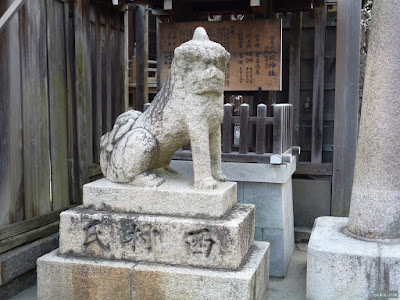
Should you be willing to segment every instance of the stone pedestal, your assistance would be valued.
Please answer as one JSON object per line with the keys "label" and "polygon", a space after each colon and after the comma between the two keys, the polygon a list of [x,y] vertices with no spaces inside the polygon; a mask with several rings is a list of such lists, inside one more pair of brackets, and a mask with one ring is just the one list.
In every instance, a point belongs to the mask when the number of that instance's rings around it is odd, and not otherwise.
{"label": "stone pedestal", "polygon": [[[238,185],[237,191],[239,203],[253,204],[256,208],[255,219],[255,239],[261,241],[268,241],[271,245],[270,276],[275,277],[284,277],[286,273],[294,247],[294,224],[293,207],[292,184],[292,175],[296,169],[296,158],[293,156],[293,162],[281,165],[222,162],[222,169],[228,180],[237,181]],[[180,172],[186,177],[193,178],[193,169],[191,161],[183,161],[173,160],[170,165],[176,170]]]}
{"label": "stone pedestal", "polygon": [[[321,217],[316,220],[308,246],[307,269],[307,299],[312,300],[320,299],[327,300],[334,300],[373,299],[380,293],[386,293],[391,292],[399,294],[400,284],[400,240],[364,240],[354,235],[346,234],[348,218],[328,217]],[[382,297],[386,299],[391,297]]]}
{"label": "stone pedestal", "polygon": [[[219,183],[216,190],[206,191],[194,188],[192,182],[178,177],[167,177],[165,183],[155,188],[137,187],[125,184],[115,184],[102,179],[84,186],[84,194],[83,205],[64,212],[60,216],[60,249],[38,259],[38,299],[211,299],[261,299],[265,298],[269,280],[269,243],[261,242],[254,243],[254,205],[236,204],[236,184],[231,182]],[[203,200],[210,207],[204,207]]]}

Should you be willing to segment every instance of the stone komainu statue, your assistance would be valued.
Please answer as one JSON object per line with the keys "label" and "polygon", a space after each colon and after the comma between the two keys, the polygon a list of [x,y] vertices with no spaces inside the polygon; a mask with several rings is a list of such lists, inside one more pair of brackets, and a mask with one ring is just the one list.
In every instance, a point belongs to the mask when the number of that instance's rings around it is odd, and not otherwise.
{"label": "stone komainu statue", "polygon": [[204,28],[200,27],[195,30],[193,39],[183,44],[175,49],[170,72],[162,88],[149,107],[144,113],[132,110],[121,114],[117,119],[113,129],[101,138],[101,151],[100,162],[102,171],[107,179],[114,182],[129,183],[148,186],[158,186],[165,180],[150,171],[161,167],[170,172],[169,164],[175,151],[190,142],[192,149],[194,176],[194,183],[196,187],[207,189],[215,189],[218,181],[225,181],[225,177],[221,171],[221,136],[220,127],[223,117],[223,95],[226,65],[229,59],[230,55],[220,44],[210,41]]}

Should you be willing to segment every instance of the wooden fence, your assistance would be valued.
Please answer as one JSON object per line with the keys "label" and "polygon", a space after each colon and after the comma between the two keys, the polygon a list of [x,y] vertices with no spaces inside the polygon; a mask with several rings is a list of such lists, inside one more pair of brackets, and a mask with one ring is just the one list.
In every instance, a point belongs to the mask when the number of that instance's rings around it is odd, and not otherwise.
{"label": "wooden fence", "polygon": [[0,253],[58,231],[58,215],[60,211],[81,202],[81,186],[89,181],[90,167],[99,160],[99,139],[104,132],[110,129],[117,115],[124,110],[125,59],[124,12],[117,8],[96,1],[82,0],[1,0],[0,5],[0,16],[9,15],[8,22],[0,24],[0,203]]}
{"label": "wooden fence", "polygon": [[[264,103],[257,106],[257,116],[249,116],[249,104],[241,104],[239,109],[240,115],[233,115],[233,105],[229,104],[224,104],[224,117],[222,127],[222,161],[231,162],[241,162],[243,163],[250,162],[280,164],[283,163],[291,162],[292,154],[298,154],[299,147],[292,147],[292,139],[293,107],[289,104],[277,104],[273,106],[273,117],[267,117],[267,107]],[[192,159],[191,152],[189,147],[184,147],[174,154],[174,159],[188,160]]]}

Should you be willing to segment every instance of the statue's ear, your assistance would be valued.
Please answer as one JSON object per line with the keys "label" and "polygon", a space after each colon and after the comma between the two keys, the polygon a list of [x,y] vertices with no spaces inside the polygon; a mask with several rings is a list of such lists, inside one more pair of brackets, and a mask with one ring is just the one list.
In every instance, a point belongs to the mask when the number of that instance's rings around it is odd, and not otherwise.
{"label": "statue's ear", "polygon": [[174,50],[174,56],[175,58],[179,58],[182,57],[182,49],[178,47]]}
{"label": "statue's ear", "polygon": [[227,50],[225,53],[225,63],[227,64],[229,61],[231,56],[229,52]]}

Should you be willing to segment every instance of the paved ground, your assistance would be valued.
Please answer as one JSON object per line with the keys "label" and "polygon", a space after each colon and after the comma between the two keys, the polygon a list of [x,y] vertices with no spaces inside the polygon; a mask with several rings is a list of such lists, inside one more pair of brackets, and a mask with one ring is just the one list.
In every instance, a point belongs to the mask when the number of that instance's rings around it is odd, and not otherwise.
{"label": "paved ground", "polygon": [[[296,244],[296,247],[292,257],[286,277],[284,279],[270,278],[270,285],[267,297],[265,300],[302,300],[306,299],[306,271],[307,249],[307,244],[299,243],[301,244]],[[19,294],[11,298],[10,300],[37,300],[36,293],[37,287],[34,286],[25,290]]]}

